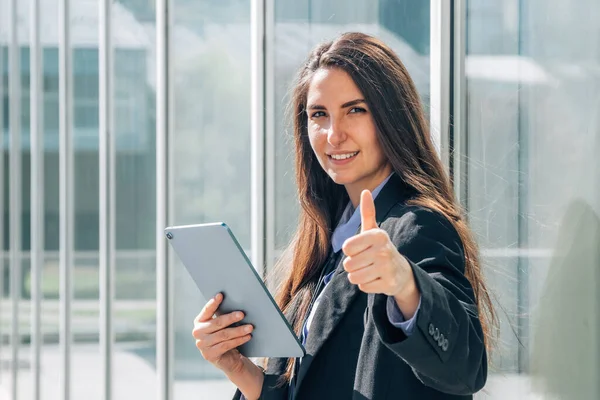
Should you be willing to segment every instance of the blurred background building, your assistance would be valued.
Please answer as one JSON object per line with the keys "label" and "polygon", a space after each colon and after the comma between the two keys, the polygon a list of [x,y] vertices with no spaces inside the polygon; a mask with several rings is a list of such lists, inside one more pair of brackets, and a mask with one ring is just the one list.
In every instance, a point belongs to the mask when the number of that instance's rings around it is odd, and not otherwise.
{"label": "blurred background building", "polygon": [[[500,399],[599,399],[600,395],[600,155],[600,2],[589,0],[572,3],[554,0],[331,0],[132,0],[106,1],[78,0],[0,1],[0,399],[99,399],[164,398],[228,399],[234,387],[198,354],[191,336],[192,321],[204,302],[185,271],[169,251],[161,233],[166,225],[226,221],[262,272],[268,271],[291,236],[297,215],[289,123],[284,116],[294,73],[314,45],[345,31],[361,31],[379,36],[397,52],[415,81],[433,125],[432,131],[477,238],[501,319],[501,332],[486,388],[476,397]],[[100,130],[106,110],[111,116],[111,140]],[[106,266],[115,284],[106,299]],[[107,44],[112,68],[105,68],[103,50]],[[64,292],[64,270],[71,278],[70,291]],[[61,10],[65,3],[69,16],[65,25]],[[41,42],[36,46],[32,28],[37,28]],[[67,131],[70,146],[60,147]],[[104,94],[106,78],[114,88]],[[70,131],[59,122],[66,115]],[[67,54],[70,68],[61,68]],[[63,170],[61,160],[71,160]]]}

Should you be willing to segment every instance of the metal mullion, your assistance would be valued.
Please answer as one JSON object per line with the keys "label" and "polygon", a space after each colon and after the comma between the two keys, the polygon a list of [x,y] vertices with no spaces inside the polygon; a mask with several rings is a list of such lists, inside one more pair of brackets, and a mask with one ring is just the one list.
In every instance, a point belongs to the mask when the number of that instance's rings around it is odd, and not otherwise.
{"label": "metal mullion", "polygon": [[[528,215],[532,215],[529,209],[531,204],[529,199],[530,191],[530,162],[531,136],[528,129],[531,125],[530,115],[527,111],[526,86],[520,81],[517,92],[517,142],[519,146],[517,164],[519,173],[517,179],[518,216],[517,221],[517,240],[519,248],[528,248],[530,244],[530,228]],[[518,257],[516,266],[517,286],[517,309],[520,316],[517,321],[518,338],[530,338],[529,318],[522,317],[530,311],[530,288],[529,284],[530,274],[530,257]],[[529,32],[525,27],[529,20],[529,7],[520,1],[518,13],[518,30],[519,34],[518,49],[518,55],[530,54],[528,48],[529,41],[527,36]],[[518,361],[518,372],[522,374],[528,373],[530,368],[529,351],[525,346],[519,346],[517,351]]]}
{"label": "metal mullion", "polygon": [[40,0],[30,0],[30,116],[30,146],[31,168],[31,233],[31,301],[32,305],[31,316],[31,354],[33,373],[33,388],[34,400],[40,400],[41,392],[41,383],[40,374],[42,337],[41,332],[41,301],[42,293],[41,289],[42,273],[44,261],[44,168],[44,149],[42,132],[43,110],[42,98],[43,94],[42,75],[42,65],[43,61],[40,40],[40,28],[41,24],[40,9]]}
{"label": "metal mullion", "polygon": [[[4,248],[4,192],[5,188],[4,175],[4,154],[5,150],[4,143],[5,136],[4,125],[4,85],[4,50],[2,46],[0,46],[0,319],[3,318],[2,309],[3,311],[4,289],[5,253]],[[0,360],[2,356],[3,346],[2,347],[3,340],[0,339]],[[0,338],[3,338],[3,327],[0,323]],[[0,383],[2,380],[2,370],[0,370]]]}
{"label": "metal mullion", "polygon": [[271,273],[275,258],[275,233],[276,229],[275,206],[275,118],[275,14],[275,0],[264,0],[265,4],[264,31],[265,43],[264,47],[265,89],[264,99],[265,103],[265,215],[265,256],[266,260],[265,267],[265,274]]}
{"label": "metal mullion", "polygon": [[169,72],[170,50],[170,0],[156,0],[156,46],[157,50],[156,103],[156,246],[157,311],[156,360],[158,381],[157,386],[157,400],[169,400],[173,398],[173,349],[174,343],[172,306],[173,300],[173,279],[171,271],[168,267],[170,259],[163,230],[167,225],[170,203],[169,178],[170,172],[169,145],[171,119],[170,110],[171,100]]}
{"label": "metal mullion", "polygon": [[467,141],[467,85],[465,69],[466,51],[466,0],[454,0],[453,5],[453,22],[454,26],[452,39],[453,43],[452,60],[453,66],[452,87],[453,91],[452,108],[452,125],[453,147],[452,151],[453,163],[453,184],[456,197],[464,209],[468,211],[468,201],[467,192],[468,188],[467,159],[468,154]]}
{"label": "metal mullion", "polygon": [[447,171],[450,165],[449,132],[450,86],[451,81],[450,70],[450,53],[451,13],[450,0],[431,0],[430,17],[430,85],[431,89],[430,98],[430,117],[431,135],[439,155]]}
{"label": "metal mullion", "polygon": [[264,273],[265,257],[265,174],[265,117],[264,112],[265,106],[264,85],[265,81],[264,44],[265,37],[264,33],[264,20],[265,0],[252,0],[251,5],[251,98],[251,256],[254,267],[262,274]]}
{"label": "metal mullion", "polygon": [[63,400],[71,400],[71,347],[72,343],[71,320],[73,250],[73,234],[74,220],[73,211],[74,205],[73,196],[73,161],[72,130],[72,58],[69,34],[70,28],[70,0],[59,0],[58,24],[59,32],[58,38],[59,56],[59,208],[59,244],[59,266],[60,272],[59,299],[60,321],[59,326],[60,348],[62,367],[61,392]]}
{"label": "metal mullion", "polygon": [[114,236],[115,193],[114,186],[115,181],[114,177],[115,167],[114,155],[115,147],[115,135],[113,119],[113,79],[114,75],[111,30],[111,18],[112,0],[100,0],[99,5],[99,181],[100,185],[99,214],[100,245],[99,250],[100,272],[100,341],[102,372],[102,388],[103,394],[101,398],[109,400],[113,397],[112,372],[114,339],[113,328],[114,284],[115,253]]}
{"label": "metal mullion", "polygon": [[14,400],[18,399],[18,374],[20,337],[19,336],[19,307],[22,277],[21,252],[21,228],[22,206],[21,123],[21,86],[20,49],[18,39],[18,0],[10,0],[10,33],[9,56],[10,70],[9,89],[9,116],[10,144],[9,191],[10,195],[9,204],[10,272],[10,289],[12,302],[11,351],[11,395]]}

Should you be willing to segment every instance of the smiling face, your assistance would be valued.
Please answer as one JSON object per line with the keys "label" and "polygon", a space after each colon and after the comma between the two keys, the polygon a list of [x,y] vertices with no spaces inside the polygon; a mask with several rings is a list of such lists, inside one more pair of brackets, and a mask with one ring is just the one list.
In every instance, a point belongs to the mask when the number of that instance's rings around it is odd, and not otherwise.
{"label": "smiling face", "polygon": [[334,182],[345,186],[354,207],[358,205],[361,191],[365,189],[373,190],[391,173],[392,169],[385,156],[377,139],[375,122],[362,93],[348,74],[339,68],[327,68],[316,71],[309,86],[307,96],[308,133],[311,146],[321,166]]}

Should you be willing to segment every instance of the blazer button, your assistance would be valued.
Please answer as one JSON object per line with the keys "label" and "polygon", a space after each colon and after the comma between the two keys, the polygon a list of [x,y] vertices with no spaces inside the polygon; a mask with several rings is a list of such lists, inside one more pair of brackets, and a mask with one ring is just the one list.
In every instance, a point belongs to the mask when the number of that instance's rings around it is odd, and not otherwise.
{"label": "blazer button", "polygon": [[429,332],[430,336],[433,336],[434,332],[434,328],[433,324],[430,323],[429,326]]}
{"label": "blazer button", "polygon": [[441,347],[444,352],[448,350],[448,348],[449,344],[448,339],[444,339],[443,343]]}
{"label": "blazer button", "polygon": [[444,335],[442,334],[441,333],[438,339],[438,344],[440,347],[443,345],[445,338],[444,340]]}
{"label": "blazer button", "polygon": [[434,340],[436,340],[436,342],[439,338],[440,333],[438,328],[435,328],[435,331],[433,335]]}

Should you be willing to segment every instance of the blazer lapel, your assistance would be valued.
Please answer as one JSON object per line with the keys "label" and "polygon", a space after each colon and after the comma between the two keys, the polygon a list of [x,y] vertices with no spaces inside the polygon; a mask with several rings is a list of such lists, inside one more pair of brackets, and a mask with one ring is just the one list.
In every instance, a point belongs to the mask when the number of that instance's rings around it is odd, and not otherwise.
{"label": "blazer lapel", "polygon": [[[294,390],[294,398],[301,385],[312,362],[347,310],[360,292],[357,286],[349,282],[346,272],[343,267],[344,254],[337,263],[335,272],[331,280],[322,293],[319,304],[316,310],[305,345],[306,354],[303,358],[296,379]],[[405,185],[395,173],[382,189],[375,200],[376,214],[376,219],[378,227],[387,216],[392,207],[405,197]],[[360,226],[356,233],[360,233]]]}

